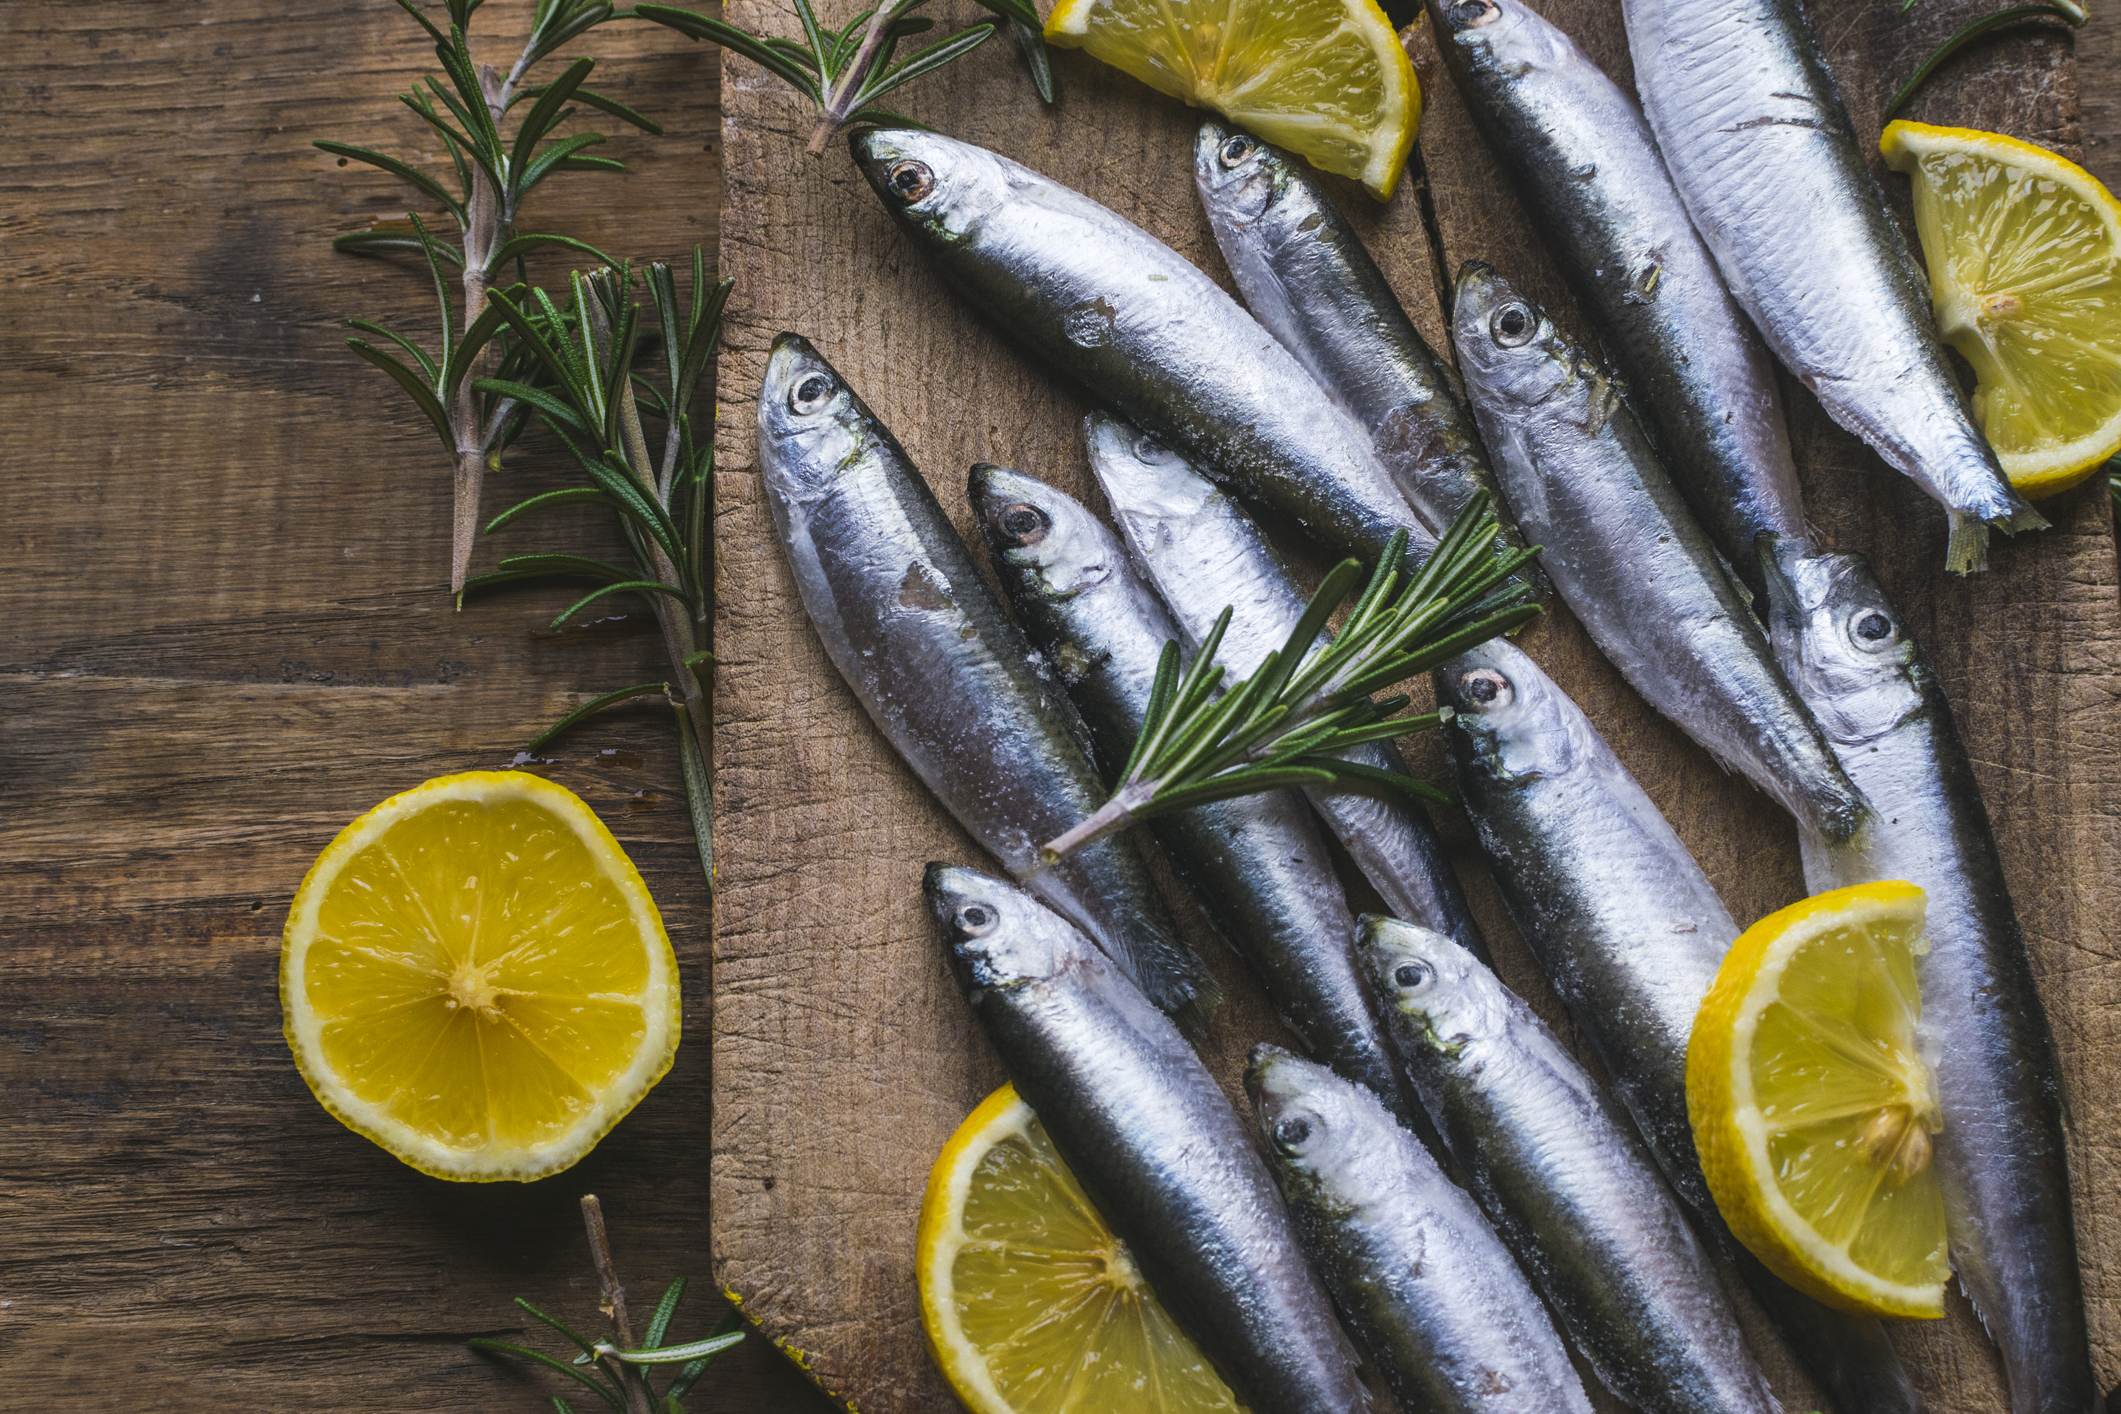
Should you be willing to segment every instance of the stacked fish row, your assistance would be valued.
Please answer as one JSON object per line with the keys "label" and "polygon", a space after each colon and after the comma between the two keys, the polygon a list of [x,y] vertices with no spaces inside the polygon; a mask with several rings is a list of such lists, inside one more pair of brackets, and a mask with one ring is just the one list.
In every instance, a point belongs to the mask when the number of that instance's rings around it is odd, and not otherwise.
{"label": "stacked fish row", "polygon": [[[1240,677],[1283,640],[1303,600],[1239,500],[1331,549],[1374,556],[1402,529],[1417,560],[1473,491],[1499,485],[1560,595],[1648,700],[1793,813],[1813,886],[1908,876],[1932,893],[1926,1001],[1981,1037],[1940,1074],[1955,1256],[2006,1357],[2019,1409],[2094,1409],[2053,1084],[2053,1056],[1979,802],[1935,680],[1858,561],[1812,550],[1768,360],[1693,227],[1640,111],[1559,33],[1522,6],[1475,0],[1441,7],[1455,69],[1637,393],[1631,397],[1485,266],[1461,273],[1453,331],[1473,417],[1336,210],[1287,156],[1209,122],[1195,171],[1220,246],[1257,320],[1184,259],[1103,207],[991,152],[927,133],[867,131],[854,148],[877,193],[967,299],[1125,418],[1093,415],[1085,439],[1123,544],[1081,505],[1017,471],[975,467],[970,495],[1022,628],[1004,614],[903,449],[820,356],[792,334],[777,342],[760,400],[760,448],[775,519],[824,644],[881,729],[959,819],[1033,895],[967,870],[931,867],[927,892],[960,980],[1017,1085],[1181,1323],[1255,1411],[1370,1408],[1328,1301],[1407,1408],[1551,1410],[1588,1408],[1535,1286],[1602,1383],[1641,1410],[1774,1410],[1699,1239],[1728,1257],[1842,1411],[1920,1408],[1877,1323],[1830,1313],[1775,1279],[1730,1238],[1705,1191],[1685,1114],[1687,1033],[1736,926],[1696,864],[1575,705],[1517,649],[1494,642],[1438,670],[1457,780],[1514,920],[1616,1083],[1616,1107],[1484,966],[1485,950],[1426,819],[1358,791],[1283,792],[1202,807],[1158,824],[1159,842],[1321,1066],[1263,1046],[1247,1075],[1261,1143],[1255,1151],[1176,1025],[1204,1022],[1214,983],[1173,934],[1125,836],[1038,870],[1035,848],[1094,808],[1142,722],[1161,645],[1196,647],[1225,605],[1236,610],[1219,659]],[[1326,856],[1322,819],[1401,920],[1355,920]],[[1733,567],[1769,592],[1772,649]]]}

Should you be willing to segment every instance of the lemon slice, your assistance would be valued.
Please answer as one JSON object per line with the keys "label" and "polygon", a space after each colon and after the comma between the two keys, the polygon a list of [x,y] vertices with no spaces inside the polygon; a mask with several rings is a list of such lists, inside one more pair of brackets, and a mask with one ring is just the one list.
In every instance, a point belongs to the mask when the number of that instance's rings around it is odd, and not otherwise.
{"label": "lemon slice", "polygon": [[947,1143],[931,1171],[918,1229],[917,1274],[923,1325],[938,1366],[972,1414],[1190,1414],[1241,1409],[1213,1369],[1169,1318],[1137,1270],[1124,1244],[1111,1232],[1060,1159],[1029,1106],[1006,1084],[981,1104]]}
{"label": "lemon slice", "polygon": [[280,975],[285,1032],[301,1074],[326,1110],[409,1165],[440,1178],[481,1181],[536,1179],[575,1164],[669,1070],[679,1038],[680,1006],[676,962],[654,902],[618,843],[585,803],[563,788],[524,772],[476,772],[438,778],[388,799],[346,827],[318,858],[296,895],[284,932]]}
{"label": "lemon slice", "polygon": [[1886,128],[1880,145],[1888,165],[1912,177],[1915,215],[1941,333],[1976,371],[1975,413],[2013,486],[2029,497],[2049,496],[2085,479],[2121,447],[2121,205],[2085,170],[2033,144],[1993,133],[1896,121]]}
{"label": "lemon slice", "polygon": [[1943,1202],[1932,1159],[1939,1114],[1932,1074],[1921,1053],[1915,956],[1923,950],[1924,893],[1910,883],[1886,881],[1827,892],[1764,918],[1735,941],[1698,1013],[1688,1050],[1688,1108],[1701,1163],[1720,1211],[1738,1238],[1779,1276],[1829,1305],[1883,1316],[1941,1317],[1948,1266]]}
{"label": "lemon slice", "polygon": [[1422,98],[1413,68],[1390,23],[1372,0],[1059,0],[1044,28],[1049,43],[1078,48],[1167,94],[1221,113],[1262,139],[1301,154],[1323,170],[1359,180],[1381,201],[1394,191],[1419,125]]}

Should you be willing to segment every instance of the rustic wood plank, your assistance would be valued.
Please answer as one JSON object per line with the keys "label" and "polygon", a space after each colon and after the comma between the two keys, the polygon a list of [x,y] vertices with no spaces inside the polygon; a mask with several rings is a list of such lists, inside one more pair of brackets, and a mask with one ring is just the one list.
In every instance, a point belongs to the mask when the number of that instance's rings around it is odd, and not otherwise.
{"label": "rustic wood plank", "polygon": [[[894,229],[840,149],[803,168],[807,113],[771,82],[735,62],[724,76],[728,174],[722,262],[739,280],[723,391],[719,733],[723,871],[716,932],[716,1269],[758,1319],[802,1351],[823,1384],[865,1414],[936,1407],[948,1399],[920,1352],[911,1275],[913,1221],[930,1156],[1000,1072],[950,984],[918,901],[917,872],[927,858],[980,858],[875,733],[804,622],[758,489],[752,408],[767,344],[784,327],[810,336],[894,428],[970,540],[961,470],[974,459],[1005,461],[1084,490],[1077,396],[960,306]],[[1812,510],[1840,544],[1869,551],[1945,671],[1994,811],[2078,1102],[2078,1193],[2100,1370],[2117,1373],[2114,1154],[2093,1065],[2114,1055],[2116,780],[2110,733],[2121,627],[2107,502],[2094,488],[2055,503],[2057,530],[1998,550],[1996,572],[1964,583],[1940,583],[1942,517],[1809,406],[1793,397]],[[1061,106],[1042,112],[1027,102],[1013,55],[996,45],[914,92],[910,112],[1079,187],[1223,276],[1190,190],[1188,113],[1071,55],[1060,56]],[[1802,894],[1788,825],[1641,704],[1561,611],[1527,635],[1533,652],[1583,703],[1697,853],[1744,922]],[[1570,320],[1576,313],[1434,64],[1421,155],[1427,177],[1382,211],[1342,190],[1419,324],[1443,343],[1441,272],[1483,253]],[[2034,37],[2025,47],[1987,46],[1957,64],[1915,112],[1936,122],[1958,101],[1989,125],[2065,146],[2076,140],[2066,42]],[[1874,125],[1882,74],[1902,73],[1910,51],[1968,7],[1936,5],[1913,28],[1837,10],[1826,35],[1860,122]],[[1996,1364],[1962,1304],[1948,1324],[1904,1334],[1903,1350],[1940,1410],[1999,1410]],[[1460,818],[1445,825],[1506,974],[1555,1020],[1559,1010],[1501,915]],[[1555,0],[1545,7],[1627,82],[1624,44],[1615,0]],[[1260,1015],[1248,979],[1229,978],[1242,1005],[1219,1023],[1207,1050],[1227,1083]],[[733,0],[730,16],[749,27],[784,25],[771,0]],[[1778,1351],[1775,1374],[1794,1397],[1806,1392]],[[1439,775],[1434,742],[1421,742],[1416,763]]]}
{"label": "rustic wood plank", "polygon": [[[591,1157],[539,1185],[457,1186],[422,1177],[330,1120],[298,1079],[281,1038],[275,978],[280,926],[301,873],[339,826],[386,795],[434,774],[505,765],[529,734],[590,692],[665,672],[638,621],[554,641],[537,636],[564,590],[499,597],[452,615],[445,596],[449,474],[431,435],[400,395],[343,350],[347,314],[429,329],[432,298],[407,271],[330,253],[331,235],[405,208],[402,188],[309,147],[320,136],[440,156],[393,97],[435,66],[431,49],[390,0],[245,1],[193,13],[139,0],[87,7],[39,1],[0,12],[0,212],[8,290],[0,309],[0,414],[12,432],[0,512],[7,553],[0,565],[0,820],[0,1090],[8,1099],[0,1140],[0,1338],[11,1409],[534,1410],[568,1385],[476,1356],[461,1344],[473,1332],[544,1343],[510,1299],[520,1293],[589,1324],[598,1300],[575,1200],[598,1190],[635,1300],[682,1272],[696,1281],[679,1330],[705,1332],[724,1309],[709,1279],[704,1115],[709,1099],[707,907],[664,722],[621,713],[560,744],[548,771],[599,809],[651,881],[678,947],[688,1028],[674,1072]],[[632,175],[557,179],[531,215],[615,248],[668,257],[716,239],[720,178],[714,57],[663,29],[626,25],[576,46],[605,57],[596,80],[667,124],[660,140],[599,120]],[[753,1339],[691,1401],[696,1411],[824,1408],[799,1373]],[[519,49],[531,6],[518,0],[480,11],[481,52]],[[565,483],[552,459],[533,454],[498,478],[492,496]],[[617,539],[548,522],[542,538],[612,555]]]}

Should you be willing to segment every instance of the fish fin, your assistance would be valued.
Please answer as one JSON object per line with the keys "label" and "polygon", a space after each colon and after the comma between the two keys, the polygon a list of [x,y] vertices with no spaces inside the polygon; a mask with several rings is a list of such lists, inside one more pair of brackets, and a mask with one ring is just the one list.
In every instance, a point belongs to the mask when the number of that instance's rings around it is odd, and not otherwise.
{"label": "fish fin", "polygon": [[1946,567],[1949,572],[1961,575],[1987,570],[1988,525],[1969,513],[1947,509],[1950,526],[1947,550]]}
{"label": "fish fin", "polygon": [[1987,524],[2008,534],[2047,529],[2051,524],[2035,507],[2022,496],[2013,491],[2010,498],[2010,508],[2007,514],[1991,518]]}

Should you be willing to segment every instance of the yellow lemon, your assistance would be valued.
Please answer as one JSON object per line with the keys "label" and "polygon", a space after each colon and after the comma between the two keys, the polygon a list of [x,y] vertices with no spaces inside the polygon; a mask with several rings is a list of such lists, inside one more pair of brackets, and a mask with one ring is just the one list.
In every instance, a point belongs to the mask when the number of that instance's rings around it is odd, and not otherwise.
{"label": "yellow lemon", "polygon": [[1422,98],[1410,61],[1374,0],[1061,0],[1044,27],[1047,40],[1060,47],[1078,47],[1168,95],[1221,113],[1264,140],[1299,153],[1323,170],[1359,180],[1379,199],[1390,197],[1418,129]]}
{"label": "yellow lemon", "polygon": [[1902,121],[1887,126],[1880,144],[1889,166],[1912,177],[1915,215],[1941,333],[1976,371],[1975,413],[2012,484],[2029,498],[2050,495],[2083,481],[2121,448],[2121,205],[2085,170],[2037,146],[1998,134]]}
{"label": "yellow lemon", "polygon": [[1029,1106],[1006,1084],[978,1107],[947,1143],[931,1172],[919,1222],[916,1270],[924,1330],[939,1367],[972,1414],[1191,1414],[1241,1410],[1228,1389],[1158,1303],[1120,1240],[1113,1235],[1060,1159]]}
{"label": "yellow lemon", "polygon": [[1888,1317],[1941,1317],[1948,1266],[1943,1201],[1932,1158],[1939,1116],[1933,1077],[1921,1053],[1915,958],[1923,949],[1924,893],[1913,884],[1889,881],[1840,889],[1803,901],[1755,923],[1733,945],[1699,1012],[1688,1051],[1688,1108],[1701,1163],[1720,1211],[1740,1240],[1785,1280],[1829,1305]]}
{"label": "yellow lemon", "polygon": [[585,803],[563,788],[524,772],[474,772],[434,779],[385,801],[342,830],[307,873],[285,924],[281,965],[284,1030],[299,1070],[326,1110],[406,1163],[437,1177],[478,1181],[536,1179],[575,1164],[669,1070],[680,1034],[680,1001],[676,962],[654,901],[618,843]]}

